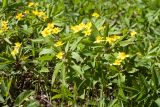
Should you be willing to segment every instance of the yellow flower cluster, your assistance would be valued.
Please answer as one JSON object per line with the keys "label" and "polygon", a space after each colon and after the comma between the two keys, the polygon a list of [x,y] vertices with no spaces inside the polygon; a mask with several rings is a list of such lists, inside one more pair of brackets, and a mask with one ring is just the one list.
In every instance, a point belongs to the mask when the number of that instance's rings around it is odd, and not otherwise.
{"label": "yellow flower cluster", "polygon": [[23,19],[24,16],[23,13],[20,13],[16,15],[16,18],[18,21]]}
{"label": "yellow flower cluster", "polygon": [[[33,15],[43,18],[44,20],[48,19],[48,16],[46,16],[45,12],[41,11],[33,10],[32,13]],[[25,15],[23,14],[29,14],[29,11],[27,10],[25,10],[24,13],[20,13],[16,15],[16,18],[19,22],[19,20],[23,20],[23,19]]]}
{"label": "yellow flower cluster", "polygon": [[112,35],[114,36],[106,37],[106,40],[104,40],[102,36],[97,36],[95,42],[93,43],[99,43],[105,41],[109,43],[110,45],[114,42],[120,38],[120,36]]}
{"label": "yellow flower cluster", "polygon": [[12,56],[15,57],[15,55],[19,53],[19,50],[21,46],[21,43],[17,42],[18,43],[15,43],[14,49],[11,53]]}
{"label": "yellow flower cluster", "polygon": [[121,62],[126,58],[130,56],[128,55],[124,52],[120,52],[117,57],[117,58],[113,64],[114,65],[121,65]]}
{"label": "yellow flower cluster", "polygon": [[137,33],[138,32],[132,31],[130,33],[131,37],[135,37],[135,36]]}
{"label": "yellow flower cluster", "polygon": [[57,41],[55,44],[56,47],[62,46],[64,43],[61,41]]}
{"label": "yellow flower cluster", "polygon": [[[42,17],[45,22],[48,18],[48,16],[44,13],[46,12],[35,10],[34,9],[31,13],[36,16],[40,17],[41,19]],[[29,2],[28,5],[28,7],[34,7],[34,8],[38,6],[40,4],[33,2]],[[26,13],[26,12],[25,11],[25,13]],[[28,13],[28,12],[27,11],[27,13]]]}
{"label": "yellow flower cluster", "polygon": [[97,40],[93,43],[99,43],[103,41],[104,41],[102,36],[97,36],[96,39]]}
{"label": "yellow flower cluster", "polygon": [[42,17],[45,22],[48,18],[48,15],[47,17],[46,15]]}
{"label": "yellow flower cluster", "polygon": [[28,3],[28,7],[38,6],[38,3],[30,2]]}
{"label": "yellow flower cluster", "polygon": [[92,16],[97,18],[101,16],[97,13],[95,11],[92,15]]}
{"label": "yellow flower cluster", "polygon": [[47,27],[41,32],[41,33],[43,37],[46,37],[52,34],[57,34],[61,31],[60,28],[56,27],[55,28],[53,23],[48,23]]}
{"label": "yellow flower cluster", "polygon": [[113,36],[107,37],[106,36],[106,40],[111,46],[112,44],[113,43],[120,38],[120,36],[114,35]]}
{"label": "yellow flower cluster", "polygon": [[92,24],[93,23],[89,22],[85,25],[85,30],[82,32],[86,35],[84,36],[88,36],[91,35],[91,30],[92,32],[91,26],[92,28]]}
{"label": "yellow flower cluster", "polygon": [[35,16],[42,17],[46,17],[45,12],[34,10],[36,11],[32,11],[32,12]]}
{"label": "yellow flower cluster", "polygon": [[92,28],[92,24],[93,23],[89,22],[85,24],[83,23],[78,24],[80,25],[71,26],[71,31],[72,29],[74,33],[76,33],[83,30],[82,34],[83,32],[85,36],[87,36],[91,35],[91,30],[92,32],[91,26]]}
{"label": "yellow flower cluster", "polygon": [[62,52],[60,52],[55,56],[59,59],[63,59],[63,57],[64,53]]}
{"label": "yellow flower cluster", "polygon": [[121,65],[122,60],[118,59],[116,59],[113,64],[114,65]]}
{"label": "yellow flower cluster", "polygon": [[60,28],[56,27],[52,29],[52,33],[54,34],[58,34],[60,32]]}
{"label": "yellow flower cluster", "polygon": [[78,24],[80,25],[71,26],[71,30],[75,31],[73,32],[76,33],[84,29],[85,28],[85,24],[83,23]]}
{"label": "yellow flower cluster", "polygon": [[1,24],[2,31],[7,31],[9,29],[8,25],[8,21],[2,21]]}

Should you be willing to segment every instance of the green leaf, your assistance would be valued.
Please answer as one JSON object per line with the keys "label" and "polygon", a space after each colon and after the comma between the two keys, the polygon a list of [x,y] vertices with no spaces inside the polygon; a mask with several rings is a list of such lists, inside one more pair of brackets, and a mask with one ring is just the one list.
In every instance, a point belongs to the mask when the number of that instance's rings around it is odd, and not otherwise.
{"label": "green leaf", "polygon": [[95,25],[97,29],[101,27],[103,27],[101,26],[105,23],[106,19],[104,18],[100,19],[98,19],[95,24]]}
{"label": "green leaf", "polygon": [[127,101],[127,98],[124,93],[122,88],[120,86],[119,88],[119,96],[122,100]]}
{"label": "green leaf", "polygon": [[158,87],[159,83],[158,77],[159,77],[156,72],[154,68],[154,66],[151,67],[152,73],[152,79],[154,83],[154,86],[157,87]]}
{"label": "green leaf", "polygon": [[32,34],[33,32],[33,28],[31,26],[29,29],[27,25],[22,25],[23,29],[21,29],[21,31],[28,35]]}
{"label": "green leaf", "polygon": [[60,70],[63,63],[64,62],[60,62],[56,64],[52,77],[52,81],[51,84],[53,85],[59,71]]}
{"label": "green leaf", "polygon": [[155,53],[156,54],[159,49],[159,46],[153,46],[155,47],[149,46],[148,49],[147,55],[151,55]]}
{"label": "green leaf", "polygon": [[4,107],[10,107],[7,105],[3,105],[5,106],[1,106]]}
{"label": "green leaf", "polygon": [[40,57],[36,59],[43,61],[48,61],[53,60],[51,59],[55,56],[51,55],[47,55],[49,54],[41,56]]}
{"label": "green leaf", "polygon": [[85,99],[85,95],[86,93],[84,89],[83,93],[79,96],[79,98],[84,99]]}
{"label": "green leaf", "polygon": [[71,54],[73,59],[76,59],[77,62],[83,62],[83,60],[79,54],[75,52],[72,52]]}
{"label": "green leaf", "polygon": [[53,15],[54,13],[55,17],[57,15],[62,11],[63,11],[65,6],[64,5],[64,1],[63,0],[59,0],[56,5],[54,9]]}
{"label": "green leaf", "polygon": [[127,92],[134,93],[138,93],[140,91],[136,89],[136,88],[124,86],[123,89]]}
{"label": "green leaf", "polygon": [[4,103],[5,101],[3,97],[2,96],[1,94],[0,97],[0,103]]}
{"label": "green leaf", "polygon": [[33,33],[33,28],[32,27],[30,28],[27,27],[27,25],[23,25],[23,29],[20,29],[20,32],[25,33],[23,34],[29,35]]}
{"label": "green leaf", "polygon": [[28,105],[27,103],[27,107],[39,107],[39,105],[38,101],[30,101]]}
{"label": "green leaf", "polygon": [[71,48],[70,49],[71,51],[75,50],[78,44],[82,39],[84,37],[79,37],[78,39],[71,44]]}
{"label": "green leaf", "polygon": [[145,92],[148,92],[148,86],[149,88],[146,78],[143,76],[145,75],[140,74],[140,76],[139,76],[141,84],[139,84],[145,87],[143,88]]}
{"label": "green leaf", "polygon": [[44,39],[42,38],[36,38],[38,39],[33,39],[30,41],[35,42],[40,42],[40,43],[44,41]]}
{"label": "green leaf", "polygon": [[1,84],[1,91],[3,96],[8,97],[9,95],[9,91],[11,86],[12,78],[8,79],[10,80],[3,80]]}
{"label": "green leaf", "polygon": [[44,67],[42,67],[40,71],[40,72],[44,73],[42,72],[49,72],[48,68]]}
{"label": "green leaf", "polygon": [[75,64],[71,66],[76,72],[77,70],[77,73],[81,75],[82,76],[83,76],[83,72],[84,73],[81,68],[81,67]]}
{"label": "green leaf", "polygon": [[133,68],[129,71],[127,72],[130,73],[136,73],[138,70],[139,69]]}
{"label": "green leaf", "polygon": [[3,0],[3,4],[2,7],[5,8],[8,6],[8,0]]}
{"label": "green leaf", "polygon": [[62,96],[62,94],[57,94],[53,96],[52,99],[60,99]]}
{"label": "green leaf", "polygon": [[159,107],[160,107],[160,98],[157,98],[155,101],[155,102],[158,106]]}
{"label": "green leaf", "polygon": [[14,106],[20,106],[26,99],[27,98],[35,93],[33,92],[35,91],[25,91],[23,92],[19,95],[18,96],[16,99],[15,104],[14,102]]}
{"label": "green leaf", "polygon": [[112,101],[111,102],[108,106],[109,107],[116,107],[114,106],[118,101],[118,99],[115,99]]}
{"label": "green leaf", "polygon": [[10,40],[8,38],[4,38],[4,39],[7,43],[12,44]]}
{"label": "green leaf", "polygon": [[38,54],[40,55],[49,54],[53,54],[55,52],[51,49],[44,49]]}
{"label": "green leaf", "polygon": [[135,44],[134,43],[135,38],[130,38],[130,39],[122,41],[119,42],[120,46],[124,47],[131,44]]}
{"label": "green leaf", "polygon": [[70,91],[67,87],[62,84],[61,87],[61,93],[63,98],[68,98],[72,97],[72,95]]}
{"label": "green leaf", "polygon": [[145,99],[145,97],[146,99],[148,94],[145,92],[144,87],[141,92],[140,90],[140,93],[137,98],[136,101],[141,101]]}
{"label": "green leaf", "polygon": [[124,76],[121,72],[119,75],[120,82],[123,83],[125,82],[125,77],[126,79],[125,74]]}
{"label": "green leaf", "polygon": [[65,48],[65,53],[67,53],[69,49],[69,42],[67,42],[67,44]]}

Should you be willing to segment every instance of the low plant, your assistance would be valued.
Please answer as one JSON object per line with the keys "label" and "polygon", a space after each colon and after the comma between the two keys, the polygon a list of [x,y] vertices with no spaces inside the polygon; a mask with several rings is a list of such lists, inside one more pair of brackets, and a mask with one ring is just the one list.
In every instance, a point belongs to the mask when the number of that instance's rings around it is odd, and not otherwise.
{"label": "low plant", "polygon": [[160,36],[160,32],[159,28],[160,20],[160,12],[159,8],[160,4],[159,0],[96,0],[50,0],[34,1],[28,2],[24,0],[20,0],[15,2],[6,0],[2,0],[0,12],[0,68],[0,106],[7,107],[18,106],[31,107],[43,107],[62,106],[66,107],[71,106],[76,106],[121,107],[125,106],[134,107],[160,107],[160,72],[159,74],[160,66]]}

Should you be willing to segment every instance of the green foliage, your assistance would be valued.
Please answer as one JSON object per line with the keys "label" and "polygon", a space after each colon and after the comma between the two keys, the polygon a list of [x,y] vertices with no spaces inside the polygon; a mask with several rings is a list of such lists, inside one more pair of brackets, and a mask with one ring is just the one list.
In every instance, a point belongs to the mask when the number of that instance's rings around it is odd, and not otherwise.
{"label": "green foliage", "polygon": [[19,95],[18,96],[15,101],[14,106],[20,106],[25,100],[26,99],[31,95],[34,93],[31,91],[26,91],[24,92],[23,92]]}
{"label": "green foliage", "polygon": [[81,106],[110,107],[160,107],[160,51],[160,0],[33,0],[31,3],[26,0],[20,0],[16,1],[12,0],[2,0],[0,11],[0,96],[0,106],[5,107],[20,107],[18,106],[31,107],[73,106],[77,107]]}

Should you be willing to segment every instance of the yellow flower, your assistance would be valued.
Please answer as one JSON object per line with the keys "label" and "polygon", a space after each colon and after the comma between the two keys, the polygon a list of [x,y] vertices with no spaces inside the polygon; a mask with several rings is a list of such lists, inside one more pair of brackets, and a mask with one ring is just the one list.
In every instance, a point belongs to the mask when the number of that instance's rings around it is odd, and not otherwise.
{"label": "yellow flower", "polygon": [[8,25],[8,21],[3,21],[1,22],[2,26],[4,26]]}
{"label": "yellow flower", "polygon": [[30,7],[34,6],[35,3],[33,2],[29,2],[28,6]]}
{"label": "yellow flower", "polygon": [[78,25],[81,30],[85,28],[85,24],[83,22]]}
{"label": "yellow flower", "polygon": [[44,16],[42,17],[45,22],[48,18],[48,16]]}
{"label": "yellow flower", "polygon": [[86,29],[91,29],[92,23],[90,22],[88,22],[85,26]]}
{"label": "yellow flower", "polygon": [[15,48],[19,49],[20,48],[22,44],[18,42],[15,43]]}
{"label": "yellow flower", "polygon": [[125,53],[125,52],[121,52],[119,53],[117,58],[123,60],[127,57],[128,57],[130,56]]}
{"label": "yellow flower", "polygon": [[89,29],[86,29],[88,30],[84,30],[82,33],[86,34],[84,35],[87,36],[91,35],[91,31],[93,30]]}
{"label": "yellow flower", "polygon": [[41,17],[45,15],[45,13],[41,11],[42,12],[38,12],[38,17]]}
{"label": "yellow flower", "polygon": [[48,29],[53,29],[54,28],[54,24],[52,23],[48,23],[47,26]]}
{"label": "yellow flower", "polygon": [[114,42],[115,41],[120,38],[120,36],[114,35],[110,37],[113,38]]}
{"label": "yellow flower", "polygon": [[114,65],[121,65],[122,60],[120,59],[116,59],[113,64]]}
{"label": "yellow flower", "polygon": [[22,20],[24,16],[22,13],[20,13],[16,15],[16,19],[18,20]]}
{"label": "yellow flower", "polygon": [[79,32],[81,30],[78,25],[74,26],[71,26],[71,30],[75,31],[73,32],[75,33]]}
{"label": "yellow flower", "polygon": [[132,31],[130,33],[131,37],[135,37],[135,36],[137,33],[138,32]]}
{"label": "yellow flower", "polygon": [[52,32],[55,34],[58,34],[60,32],[60,28],[56,27],[53,29],[52,28]]}
{"label": "yellow flower", "polygon": [[38,6],[38,3],[30,2],[29,2],[28,5],[28,7],[32,7],[35,6],[33,7]]}
{"label": "yellow flower", "polygon": [[109,42],[110,45],[118,39],[121,37],[114,35],[113,36],[107,37],[106,36],[106,41]]}
{"label": "yellow flower", "polygon": [[15,56],[18,52],[17,48],[16,50],[15,48],[11,53],[12,56]]}
{"label": "yellow flower", "polygon": [[97,35],[96,40],[94,43],[99,43],[103,41],[104,41],[103,38],[104,37],[98,36]]}
{"label": "yellow flower", "polygon": [[32,11],[33,14],[37,16],[39,15],[39,12],[37,11]]}
{"label": "yellow flower", "polygon": [[64,43],[61,41],[57,41],[59,42],[56,42],[55,46],[58,47],[58,46],[62,46]]}
{"label": "yellow flower", "polygon": [[8,25],[8,21],[2,21],[1,23],[2,31],[7,31],[9,29]]}
{"label": "yellow flower", "polygon": [[46,36],[51,35],[51,30],[46,28],[41,32],[41,33],[43,37],[48,37]]}
{"label": "yellow flower", "polygon": [[100,15],[97,13],[95,12],[91,15],[94,17],[98,18]]}
{"label": "yellow flower", "polygon": [[2,31],[6,31],[10,28],[8,26],[2,26]]}
{"label": "yellow flower", "polygon": [[114,42],[112,38],[108,37],[106,37],[106,41],[110,43],[108,44],[112,44]]}
{"label": "yellow flower", "polygon": [[31,12],[36,16],[41,17],[45,16],[45,12],[40,11],[40,12],[36,10]]}
{"label": "yellow flower", "polygon": [[86,36],[91,34],[91,29],[92,23],[90,22],[86,23],[88,24],[80,23],[79,25],[71,26],[71,31],[72,29],[74,33],[76,33],[84,29],[86,30],[82,32],[86,35]]}
{"label": "yellow flower", "polygon": [[14,49],[11,53],[12,56],[15,57],[15,55],[19,53],[19,48],[21,47],[21,43],[17,42],[16,41],[14,48]]}
{"label": "yellow flower", "polygon": [[56,56],[58,59],[62,59],[64,54],[63,52],[59,52]]}
{"label": "yellow flower", "polygon": [[85,24],[83,23],[78,24],[80,25],[71,26],[71,30],[75,31],[73,32],[76,33],[84,29],[85,28]]}

